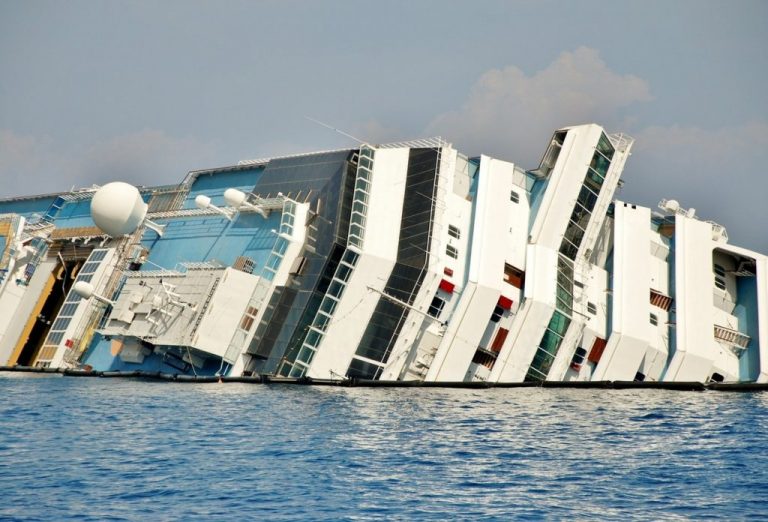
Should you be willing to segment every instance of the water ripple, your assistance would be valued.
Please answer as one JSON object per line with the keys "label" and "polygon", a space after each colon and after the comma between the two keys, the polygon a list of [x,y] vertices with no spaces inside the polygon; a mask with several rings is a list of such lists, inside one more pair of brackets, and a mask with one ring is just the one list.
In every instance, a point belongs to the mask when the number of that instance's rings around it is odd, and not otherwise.
{"label": "water ripple", "polygon": [[0,376],[0,486],[4,493],[0,520],[240,520],[244,518],[301,520],[590,519],[733,519],[764,518],[768,512],[768,394],[731,394],[645,390],[493,389],[488,390],[324,388],[227,384],[196,385],[125,380],[78,379],[53,376],[26,378]]}

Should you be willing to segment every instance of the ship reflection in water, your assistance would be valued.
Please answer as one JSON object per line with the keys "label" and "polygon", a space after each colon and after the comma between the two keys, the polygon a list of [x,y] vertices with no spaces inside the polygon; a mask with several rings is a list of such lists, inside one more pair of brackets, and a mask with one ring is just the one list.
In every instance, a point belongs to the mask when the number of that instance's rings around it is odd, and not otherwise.
{"label": "ship reflection in water", "polygon": [[465,389],[376,389],[162,383],[132,380],[73,379],[0,373],[0,477],[6,500],[0,507],[0,518],[45,520],[266,519],[471,519],[475,518],[640,519],[702,518],[745,519],[764,517],[768,478],[768,453],[764,451],[768,414],[768,395],[649,390]]}

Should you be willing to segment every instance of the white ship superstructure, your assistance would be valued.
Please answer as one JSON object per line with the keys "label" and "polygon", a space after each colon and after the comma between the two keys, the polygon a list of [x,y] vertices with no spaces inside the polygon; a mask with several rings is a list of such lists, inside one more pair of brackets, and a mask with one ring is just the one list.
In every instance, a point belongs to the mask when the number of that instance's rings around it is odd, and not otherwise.
{"label": "white ship superstructure", "polygon": [[[674,200],[663,200],[656,210],[616,200],[616,192],[634,141],[626,135],[608,135],[599,125],[589,124],[556,130],[536,170],[486,156],[466,157],[442,139],[430,139],[243,162],[233,166],[191,172],[179,185],[126,190],[114,184],[69,193],[1,200],[0,210],[0,365],[158,371],[195,375],[266,375],[301,378],[449,382],[633,381],[768,382],[768,257],[730,244],[724,227],[701,219]],[[107,204],[90,204],[111,190],[119,195]]]}

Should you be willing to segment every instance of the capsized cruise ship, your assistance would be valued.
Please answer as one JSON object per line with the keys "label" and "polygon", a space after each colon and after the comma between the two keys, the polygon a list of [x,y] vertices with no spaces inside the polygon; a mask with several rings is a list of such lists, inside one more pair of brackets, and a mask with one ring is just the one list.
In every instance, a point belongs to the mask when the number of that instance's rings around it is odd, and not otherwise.
{"label": "capsized cruise ship", "polygon": [[558,129],[547,144],[540,165],[532,171],[489,156],[467,157],[439,138],[240,162],[234,166],[190,172],[179,185],[136,188],[120,182],[63,193],[0,200],[0,365],[47,368],[82,368],[106,371],[140,370],[203,376],[261,375],[329,379],[450,382],[633,381],[768,382],[768,256],[729,244],[726,229],[669,199],[653,209],[614,199],[634,140],[591,124]]}

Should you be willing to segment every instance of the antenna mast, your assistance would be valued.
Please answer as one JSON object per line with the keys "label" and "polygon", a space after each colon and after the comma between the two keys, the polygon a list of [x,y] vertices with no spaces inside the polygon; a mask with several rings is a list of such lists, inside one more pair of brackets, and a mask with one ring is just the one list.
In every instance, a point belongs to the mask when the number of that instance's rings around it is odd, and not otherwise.
{"label": "antenna mast", "polygon": [[352,139],[356,141],[361,144],[365,144],[366,142],[341,130],[323,122],[305,115],[305,119],[306,119],[336,132],[344,136]]}

